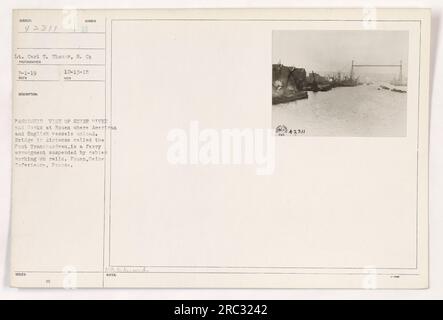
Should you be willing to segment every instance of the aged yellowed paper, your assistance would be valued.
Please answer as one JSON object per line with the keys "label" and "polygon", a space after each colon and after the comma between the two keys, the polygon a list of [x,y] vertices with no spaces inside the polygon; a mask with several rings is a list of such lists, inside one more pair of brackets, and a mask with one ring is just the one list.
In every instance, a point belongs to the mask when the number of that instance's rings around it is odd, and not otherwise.
{"label": "aged yellowed paper", "polygon": [[425,9],[371,9],[73,10],[15,10],[13,16],[13,201],[11,285],[17,287],[130,287],[333,288],[424,288],[428,287],[428,115],[430,11]]}

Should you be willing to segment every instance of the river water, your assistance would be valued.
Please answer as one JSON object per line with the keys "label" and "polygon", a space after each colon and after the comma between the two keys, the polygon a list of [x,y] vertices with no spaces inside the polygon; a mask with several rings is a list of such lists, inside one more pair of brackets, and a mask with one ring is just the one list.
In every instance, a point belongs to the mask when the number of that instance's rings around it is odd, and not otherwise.
{"label": "river water", "polygon": [[300,130],[304,136],[406,136],[406,122],[407,94],[382,89],[378,90],[379,85],[362,85],[354,87],[344,87],[334,88],[326,92],[309,92],[308,99],[299,100],[283,104],[273,105],[272,117],[273,129],[280,125],[284,125],[290,130]]}

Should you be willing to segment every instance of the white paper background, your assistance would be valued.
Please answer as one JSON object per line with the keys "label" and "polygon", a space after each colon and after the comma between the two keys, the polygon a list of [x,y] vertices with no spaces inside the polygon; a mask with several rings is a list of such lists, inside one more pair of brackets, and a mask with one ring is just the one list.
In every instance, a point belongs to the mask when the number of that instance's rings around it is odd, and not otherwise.
{"label": "white paper background", "polygon": [[[372,299],[422,299],[443,298],[443,230],[443,201],[440,195],[443,184],[443,152],[438,144],[443,138],[442,102],[443,98],[441,91],[436,90],[443,82],[438,60],[443,55],[439,49],[441,40],[440,23],[440,16],[443,6],[440,0],[428,1],[387,1],[360,1],[356,0],[332,1],[280,1],[186,1],[170,0],[156,1],[128,0],[123,3],[116,0],[39,1],[35,0],[22,1],[2,0],[0,4],[0,92],[0,217],[0,299],[37,299],[59,298],[75,299],[126,298],[161,299],[308,299],[324,299],[328,298],[341,299],[351,298]],[[354,290],[269,290],[247,289],[237,290],[231,289],[217,290],[153,289],[136,289],[59,290],[15,289],[9,288],[9,232],[10,210],[10,172],[11,72],[11,9],[16,8],[121,8],[189,7],[191,8],[214,7],[362,7],[367,5],[390,7],[420,7],[433,8],[431,58],[431,97],[430,197],[430,289],[426,290],[378,291]]]}

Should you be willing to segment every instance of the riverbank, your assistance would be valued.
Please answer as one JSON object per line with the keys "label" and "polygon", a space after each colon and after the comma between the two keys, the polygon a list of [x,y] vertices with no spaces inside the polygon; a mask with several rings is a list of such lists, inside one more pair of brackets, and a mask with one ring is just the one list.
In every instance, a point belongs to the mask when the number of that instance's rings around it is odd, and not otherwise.
{"label": "riverbank", "polygon": [[388,83],[384,83],[379,86],[378,90],[382,90],[381,89],[390,91],[400,93],[406,93],[407,91],[407,86],[403,86],[393,85]]}
{"label": "riverbank", "polygon": [[297,100],[306,99],[308,98],[308,94],[306,91],[302,91],[284,92],[284,90],[281,91],[283,92],[273,92],[272,100],[272,104],[274,105],[279,104],[291,102]]}

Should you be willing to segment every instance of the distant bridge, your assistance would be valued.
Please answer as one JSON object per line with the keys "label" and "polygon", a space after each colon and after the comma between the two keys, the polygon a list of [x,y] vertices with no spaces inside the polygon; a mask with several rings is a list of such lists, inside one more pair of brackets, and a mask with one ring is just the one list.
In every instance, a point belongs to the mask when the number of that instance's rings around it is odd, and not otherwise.
{"label": "distant bridge", "polygon": [[403,73],[402,75],[403,71],[402,61],[401,59],[399,64],[356,64],[355,65],[354,60],[352,60],[351,71],[350,75],[351,77],[352,78],[354,74],[354,68],[357,67],[398,67],[399,69],[399,81],[402,81]]}

